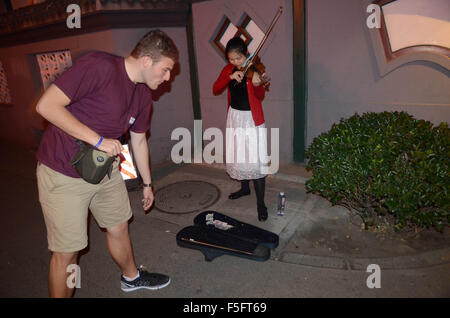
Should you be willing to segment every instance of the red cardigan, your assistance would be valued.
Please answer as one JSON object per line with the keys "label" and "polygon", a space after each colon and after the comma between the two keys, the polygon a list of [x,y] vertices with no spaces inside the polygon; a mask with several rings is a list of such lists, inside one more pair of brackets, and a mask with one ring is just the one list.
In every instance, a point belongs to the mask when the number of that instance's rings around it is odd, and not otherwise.
{"label": "red cardigan", "polygon": [[[247,89],[249,98],[249,102],[251,111],[255,126],[259,126],[265,122],[261,102],[264,98],[265,92],[263,85],[257,86],[258,87],[253,86],[252,82],[247,78]],[[228,84],[231,80],[229,76],[231,75],[233,70],[235,66],[230,63],[225,66],[218,77],[213,86],[213,94],[218,95],[222,93],[226,87],[228,89]],[[231,97],[229,89],[228,90],[228,101],[227,112],[230,105]]]}

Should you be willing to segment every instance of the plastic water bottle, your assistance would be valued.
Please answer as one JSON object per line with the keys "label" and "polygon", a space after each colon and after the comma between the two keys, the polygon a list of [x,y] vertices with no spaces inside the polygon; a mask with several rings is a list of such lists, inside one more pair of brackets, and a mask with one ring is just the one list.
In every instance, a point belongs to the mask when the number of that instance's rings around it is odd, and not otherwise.
{"label": "plastic water bottle", "polygon": [[278,210],[277,215],[282,216],[284,215],[285,206],[286,202],[286,198],[284,192],[280,192],[279,195],[278,206]]}

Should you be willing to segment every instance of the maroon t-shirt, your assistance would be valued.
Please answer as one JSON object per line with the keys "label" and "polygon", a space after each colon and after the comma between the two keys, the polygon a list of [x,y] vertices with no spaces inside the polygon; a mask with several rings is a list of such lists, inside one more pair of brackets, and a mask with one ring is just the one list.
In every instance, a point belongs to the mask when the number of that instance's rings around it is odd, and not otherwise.
{"label": "maroon t-shirt", "polygon": [[[150,112],[152,104],[151,91],[145,84],[134,84],[127,75],[125,68],[125,59],[121,57],[102,52],[91,52],[80,58],[53,83],[64,92],[71,101],[66,108],[81,122],[105,138],[112,138],[117,139],[129,129],[137,133],[144,133],[149,129]],[[38,160],[49,167],[61,173],[71,177],[80,177],[70,163],[71,159],[79,148],[74,138],[50,123],[43,136],[37,155]],[[134,101],[130,102],[135,88]]]}

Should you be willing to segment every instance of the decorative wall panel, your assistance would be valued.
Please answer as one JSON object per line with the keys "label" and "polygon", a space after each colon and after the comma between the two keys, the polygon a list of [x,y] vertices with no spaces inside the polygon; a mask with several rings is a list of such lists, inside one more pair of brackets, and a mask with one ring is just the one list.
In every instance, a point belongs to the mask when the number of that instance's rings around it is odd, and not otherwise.
{"label": "decorative wall panel", "polygon": [[12,104],[12,101],[7,81],[6,74],[4,70],[2,62],[0,60],[0,104]]}
{"label": "decorative wall panel", "polygon": [[67,69],[72,66],[71,55],[69,50],[64,51],[52,52],[36,54],[36,58],[38,62],[42,81],[44,89],[45,89],[57,78]]}

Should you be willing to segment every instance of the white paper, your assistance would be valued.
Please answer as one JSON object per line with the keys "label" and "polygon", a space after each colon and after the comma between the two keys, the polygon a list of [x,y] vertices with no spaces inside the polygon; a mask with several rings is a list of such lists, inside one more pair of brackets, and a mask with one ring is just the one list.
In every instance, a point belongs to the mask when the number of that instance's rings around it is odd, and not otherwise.
{"label": "white paper", "polygon": [[133,179],[137,178],[137,172],[135,167],[130,153],[128,144],[122,145],[124,148],[120,155],[120,159],[119,170],[123,179],[125,180],[129,179]]}

